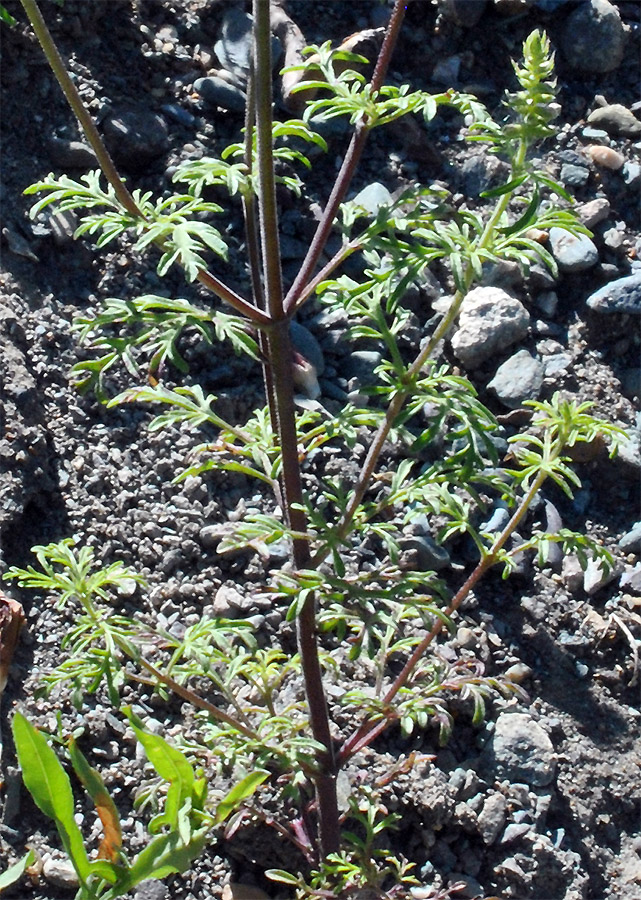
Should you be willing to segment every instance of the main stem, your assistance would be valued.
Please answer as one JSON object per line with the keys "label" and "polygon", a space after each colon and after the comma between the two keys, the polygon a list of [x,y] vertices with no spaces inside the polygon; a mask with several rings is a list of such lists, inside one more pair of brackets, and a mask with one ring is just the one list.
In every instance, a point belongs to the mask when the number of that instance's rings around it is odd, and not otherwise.
{"label": "main stem", "polygon": [[[293,357],[289,327],[289,317],[284,311],[279,247],[272,139],[271,57],[270,5],[264,0],[253,0],[256,116],[259,178],[260,223],[266,303],[273,326],[267,336],[268,354],[273,386],[276,421],[272,423],[281,449],[282,470],[281,479],[285,511],[289,527],[298,534],[306,534],[307,522],[304,511],[293,390]],[[334,754],[317,643],[315,601],[310,595],[303,606],[297,618],[298,640],[313,737],[324,747],[318,755],[319,770],[314,779],[319,819],[320,845],[323,855],[338,851],[340,843],[340,828],[335,776]],[[309,541],[297,537],[293,542],[293,562],[297,569],[308,568],[310,563]]]}

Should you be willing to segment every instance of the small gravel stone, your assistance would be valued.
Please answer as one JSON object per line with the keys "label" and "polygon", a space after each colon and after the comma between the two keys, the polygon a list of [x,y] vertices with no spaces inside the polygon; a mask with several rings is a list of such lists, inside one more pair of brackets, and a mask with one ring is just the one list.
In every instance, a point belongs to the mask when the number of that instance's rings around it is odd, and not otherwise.
{"label": "small gravel stone", "polygon": [[552,744],[547,734],[539,724],[527,713],[502,713],[497,720],[492,736],[482,755],[486,764],[493,769],[497,777],[538,786],[549,784],[555,777],[556,760]]}
{"label": "small gravel stone", "polygon": [[77,169],[86,170],[98,167],[98,163],[97,158],[93,150],[89,145],[77,140],[67,140],[56,138],[52,138],[50,146],[50,155],[53,163],[63,169]]}
{"label": "small gravel stone", "polygon": [[621,104],[609,104],[594,110],[589,115],[586,120],[592,124],[599,125],[610,134],[630,137],[634,137],[641,134],[641,122],[631,111]]}
{"label": "small gravel stone", "polygon": [[618,545],[621,550],[626,553],[637,553],[641,552],[641,521],[639,521],[627,532],[619,540]]}
{"label": "small gravel stone", "polygon": [[304,356],[306,360],[314,366],[317,375],[322,375],[325,370],[325,362],[323,352],[318,341],[312,332],[306,327],[295,321],[290,322],[290,333],[293,345],[298,352]]}
{"label": "small gravel stone", "polygon": [[439,9],[443,16],[452,20],[463,27],[470,28],[474,27],[478,22],[483,14],[486,4],[486,0],[439,0]]}
{"label": "small gravel stone", "polygon": [[636,594],[641,594],[641,563],[638,563],[634,566],[626,567],[621,576],[619,584],[621,588]]}
{"label": "small gravel stone", "polygon": [[241,89],[217,76],[213,75],[198,79],[193,83],[194,90],[199,93],[206,105],[213,108],[219,108],[240,113],[244,112],[246,103],[246,95]]}
{"label": "small gravel stone", "polygon": [[550,241],[551,251],[561,270],[568,273],[575,273],[592,268],[598,261],[598,251],[592,240],[585,235],[574,235],[564,229],[555,227],[550,230]]}
{"label": "small gravel stone", "polygon": [[622,173],[625,184],[629,186],[637,186],[641,178],[641,164],[627,160],[623,167]]}
{"label": "small gravel stone", "polygon": [[597,165],[615,171],[621,168],[625,161],[625,157],[613,148],[596,145],[591,145],[585,149],[592,161]]}
{"label": "small gravel stone", "polygon": [[511,823],[507,825],[501,837],[500,844],[503,845],[515,842],[529,832],[533,830],[531,824],[523,823],[519,824],[515,823]]}
{"label": "small gravel stone", "polygon": [[437,544],[432,537],[424,535],[414,535],[403,538],[400,542],[401,549],[405,551],[410,551],[414,553],[416,558],[416,566],[418,571],[439,571],[449,566],[451,562],[449,554],[445,549]]}
{"label": "small gravel stone", "polygon": [[583,574],[583,587],[586,594],[590,597],[615,579],[621,571],[621,567],[616,564],[608,569],[601,566],[600,561],[590,558]]}
{"label": "small gravel stone", "polygon": [[500,366],[492,379],[488,384],[488,388],[494,392],[501,403],[508,408],[517,409],[525,399],[537,399],[543,382],[543,366],[539,360],[531,356],[527,350],[520,350]]}
{"label": "small gravel stone", "polygon": [[596,225],[608,218],[611,208],[609,201],[605,198],[597,198],[576,207],[576,211],[580,220],[587,228],[591,229]]}
{"label": "small gravel stone", "polygon": [[505,797],[499,793],[494,793],[485,801],[481,810],[478,816],[478,825],[479,831],[484,842],[487,846],[495,842],[505,823],[507,808],[507,802]]}
{"label": "small gravel stone", "polygon": [[589,170],[582,166],[567,163],[562,166],[560,173],[560,180],[565,186],[576,187],[582,186],[587,183],[589,176]]}
{"label": "small gravel stone", "polygon": [[494,356],[497,351],[502,350],[522,339],[527,333],[530,317],[522,303],[497,287],[480,287],[471,291],[463,302],[460,315],[458,328],[451,341],[453,352],[466,368],[472,369]]}
{"label": "small gravel stone", "polygon": [[102,124],[107,145],[115,161],[129,171],[135,173],[143,172],[151,162],[163,154],[169,146],[167,127],[162,117],[148,109],[136,109],[126,109],[109,114]]}
{"label": "small gravel stone", "polygon": [[587,306],[591,309],[601,313],[625,313],[635,315],[641,315],[641,273],[637,273],[610,282],[590,295],[586,300]]}
{"label": "small gravel stone", "polygon": [[56,887],[68,890],[78,887],[78,877],[70,861],[47,858],[43,863],[42,874],[45,880]]}
{"label": "small gravel stone", "polygon": [[568,17],[561,38],[560,46],[564,57],[569,66],[577,70],[598,73],[604,73],[612,71],[618,67],[623,58],[626,40],[626,33],[618,11],[608,0],[590,0],[579,5]]}

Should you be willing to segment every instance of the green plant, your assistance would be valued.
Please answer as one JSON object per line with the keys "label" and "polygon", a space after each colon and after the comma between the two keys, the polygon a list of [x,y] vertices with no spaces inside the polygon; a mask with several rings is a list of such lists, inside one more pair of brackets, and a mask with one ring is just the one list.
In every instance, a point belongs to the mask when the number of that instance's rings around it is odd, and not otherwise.
{"label": "green plant", "polygon": [[[617,430],[561,395],[533,406],[531,430],[512,439],[514,467],[499,466],[494,417],[479,401],[471,384],[432,359],[484,264],[508,258],[525,267],[540,259],[554,271],[554,260],[530,230],[555,226],[583,233],[571,212],[543,195],[566,193],[528,161],[531,145],[550,136],[554,107],[553,59],[547,38],[536,31],[524,43],[522,65],[514,67],[521,90],[506,97],[508,121],[497,123],[474,97],[450,91],[437,95],[382,84],[405,4],[397,1],[371,82],[335,62],[359,63],[360,57],[315,47],[298,89],[325,92],[307,103],[302,119],[272,122],[268,3],[254,1],[254,67],[250,80],[244,144],[233,144],[218,157],[185,164],[174,176],[187,192],[161,199],[129,190],[120,179],[72,85],[33,0],[22,1],[46,54],[101,163],[107,186],[98,171],[79,180],[50,175],[27,190],[46,195],[34,205],[34,215],[50,204],[81,214],[77,235],[98,234],[101,246],[129,231],[137,249],[159,248],[158,274],[176,264],[234,309],[232,313],[158,295],[107,300],[102,310],[78,320],[81,336],[100,356],[75,367],[81,385],[109,397],[109,370],[121,359],[134,374],[147,367],[152,385],[128,388],[107,402],[164,405],[149,427],[158,429],[177,422],[216,431],[218,437],[196,447],[201,458],[177,478],[217,469],[254,477],[273,491],[272,512],[249,515],[224,538],[218,552],[247,548],[262,553],[275,541],[288,541],[290,564],[272,576],[271,593],[289,604],[288,618],[297,625],[298,653],[260,649],[248,623],[204,618],[179,636],[109,612],[109,592],[135,576],[118,564],[99,570],[88,548],[75,551],[70,541],[35,548],[40,568],[10,570],[19,585],[54,591],[76,619],[64,645],[70,656],[48,677],[49,686],[70,680],[77,702],[104,682],[115,706],[124,679],[132,677],[191,702],[199,712],[186,753],[207,755],[214,773],[237,783],[225,800],[190,778],[186,794],[179,787],[161,821],[166,841],[180,841],[181,866],[222,817],[214,810],[241,804],[226,824],[228,837],[250,818],[271,822],[300,854],[308,873],[273,873],[303,895],[344,896],[365,888],[383,897],[401,894],[410,880],[409,865],[379,846],[380,833],[393,824],[374,795],[353,796],[348,809],[340,810],[336,778],[352,758],[395,724],[407,735],[436,721],[446,742],[457,697],[472,704],[474,722],[482,720],[487,697],[521,692],[513,682],[485,676],[478,660],[449,661],[427,652],[444,626],[453,632],[458,608],[489,569],[500,564],[507,576],[524,548],[545,552],[551,540],[581,554],[591,548],[608,565],[609,555],[580,534],[533,532],[523,545],[510,542],[548,478],[570,495],[579,478],[570,467],[566,448],[604,434],[616,447]],[[510,166],[504,185],[486,193],[487,212],[456,208],[444,189],[410,188],[372,216],[345,196],[370,130],[415,112],[430,120],[444,104],[470,117],[470,139],[487,142]],[[347,314],[351,337],[386,350],[363,394],[369,402],[330,414],[321,405],[301,411],[295,406],[290,321],[314,293],[320,303]],[[356,128],[307,256],[287,292],[282,289],[275,182],[297,193],[302,183],[289,166],[310,161],[292,140],[326,146],[315,127],[343,114]],[[191,328],[209,343],[221,338],[262,363],[267,405],[239,427],[216,413],[216,399],[197,386],[171,387],[160,382],[165,364],[187,371],[179,340]],[[219,213],[222,208],[203,199],[203,190],[215,183],[241,195],[252,285],[251,299],[240,296],[207,268],[210,253],[226,258],[221,232],[199,216]],[[403,559],[403,531],[419,514],[439,523],[438,543],[466,534],[478,550],[478,561],[457,589]],[[402,342],[408,290],[436,259],[448,267],[456,290],[449,309],[413,359]],[[61,835],[87,890],[109,897],[132,877],[90,862],[63,827]],[[350,662],[372,667],[374,684],[357,684],[328,709],[326,685],[342,676],[326,647],[346,646]],[[365,436],[368,447],[356,485],[324,473],[322,448],[351,447]],[[478,525],[489,502],[501,497],[513,512],[500,534],[484,533]],[[26,735],[18,750],[23,769],[37,749],[55,769],[41,737],[18,718]],[[277,794],[278,816],[268,810],[246,773],[258,770]],[[333,225],[343,233],[343,246],[319,273],[315,269]],[[360,252],[366,268],[360,281],[337,273],[340,264]],[[366,542],[376,548],[377,564],[359,571],[357,547]],[[62,815],[35,784],[27,784],[37,802],[59,824]],[[302,467],[313,462],[317,476],[312,487],[303,489]],[[187,758],[163,745],[163,751],[187,770]],[[432,414],[427,427],[418,416],[428,404]],[[160,877],[167,869],[150,867],[146,877]],[[361,829],[350,833],[343,826],[351,819]],[[157,791],[151,788],[143,799],[153,805]],[[147,750],[150,739],[135,731]]]}

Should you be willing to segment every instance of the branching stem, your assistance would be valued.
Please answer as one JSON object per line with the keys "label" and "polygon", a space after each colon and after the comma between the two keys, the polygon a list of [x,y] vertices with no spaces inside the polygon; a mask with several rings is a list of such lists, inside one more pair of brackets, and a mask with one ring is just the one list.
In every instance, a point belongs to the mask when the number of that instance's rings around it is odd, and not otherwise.
{"label": "branching stem", "polygon": [[[311,244],[299,271],[285,298],[285,311],[291,313],[302,304],[301,296],[312,276],[330,233],[340,205],[346,194],[361,157],[370,129],[367,121],[360,121],[357,126],[351,140],[340,170]],[[370,84],[372,91],[380,89],[384,80],[405,14],[406,3],[401,0],[396,0]]]}

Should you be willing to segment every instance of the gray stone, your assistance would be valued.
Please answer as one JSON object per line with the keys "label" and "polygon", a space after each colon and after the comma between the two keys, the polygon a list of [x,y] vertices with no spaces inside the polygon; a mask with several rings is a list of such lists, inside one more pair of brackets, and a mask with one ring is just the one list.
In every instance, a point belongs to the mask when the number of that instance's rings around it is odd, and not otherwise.
{"label": "gray stone", "polygon": [[543,786],[549,784],[554,779],[556,768],[556,759],[553,746],[547,734],[539,724],[527,713],[506,713],[500,714],[491,738],[482,755],[483,762],[494,770],[496,778],[525,783],[532,786]]}
{"label": "gray stone", "polygon": [[44,859],[42,870],[43,879],[58,888],[69,890],[78,887],[78,877],[72,864],[69,860],[60,860],[49,857]]}
{"label": "gray stone", "polygon": [[501,167],[500,163],[496,157],[480,154],[466,157],[461,169],[462,190],[469,197],[478,197],[481,193],[489,188]]}
{"label": "gray stone", "polygon": [[456,356],[466,368],[474,368],[523,338],[527,333],[530,317],[522,303],[497,287],[479,287],[469,292],[463,302],[459,318],[458,328],[451,341],[452,347]]}
{"label": "gray stone", "polygon": [[633,592],[636,594],[641,594],[641,563],[637,563],[634,567],[631,566],[626,568],[621,576],[619,584],[622,589]]}
{"label": "gray stone", "polygon": [[524,400],[534,399],[538,397],[543,381],[543,366],[539,360],[531,356],[527,350],[520,350],[500,366],[488,386],[496,395],[502,404],[511,409],[518,408]]}
{"label": "gray stone", "polygon": [[505,822],[507,810],[507,802],[505,797],[499,793],[494,793],[486,799],[478,816],[478,829],[485,844],[490,845],[495,841],[502,830]]}
{"label": "gray stone", "polygon": [[377,351],[360,350],[352,352],[345,362],[344,369],[344,375],[348,378],[355,378],[361,383],[371,384],[375,380],[374,369],[382,362],[382,355]]}
{"label": "gray stone", "polygon": [[439,571],[450,565],[451,560],[448,551],[436,543],[433,538],[425,535],[410,535],[412,536],[402,538],[400,542],[400,546],[403,551],[410,551],[414,553],[416,558],[416,566],[418,571]]}
{"label": "gray stone", "polygon": [[580,220],[587,228],[591,229],[596,225],[608,218],[611,208],[609,201],[605,198],[601,197],[587,202],[575,208]]}
{"label": "gray stone", "polygon": [[240,88],[215,75],[197,79],[194,83],[194,88],[208,106],[241,113],[245,111],[246,95]]}
{"label": "gray stone", "polygon": [[598,251],[592,240],[585,235],[574,235],[564,229],[555,227],[550,230],[550,243],[551,251],[561,270],[568,273],[575,273],[592,268],[598,261]]}
{"label": "gray stone", "polygon": [[620,378],[623,395],[631,400],[637,400],[641,399],[641,367],[629,367],[620,373]]}
{"label": "gray stone", "polygon": [[598,73],[604,73],[612,71],[618,67],[623,58],[626,40],[626,33],[618,11],[608,0],[588,0],[577,7],[567,18],[560,42],[562,53],[569,66],[577,70]]}
{"label": "gray stone", "polygon": [[610,104],[596,109],[588,115],[587,121],[594,125],[598,125],[610,134],[632,137],[641,134],[641,122],[631,111],[621,104]]}
{"label": "gray stone", "polygon": [[626,553],[641,553],[641,521],[635,523],[633,527],[620,538],[618,545],[621,550]]}
{"label": "gray stone", "polygon": [[628,161],[623,165],[622,174],[625,184],[632,187],[637,186],[641,178],[641,164],[632,161]]}
{"label": "gray stone", "polygon": [[115,161],[129,171],[135,173],[143,172],[151,162],[161,156],[167,149],[169,144],[167,127],[162,117],[147,109],[135,108],[111,113],[102,123],[107,146]]}
{"label": "gray stone", "polygon": [[542,362],[544,374],[545,377],[555,379],[560,375],[565,373],[572,362],[572,358],[570,354],[566,353],[557,353],[544,358]]}
{"label": "gray stone", "polygon": [[558,295],[555,291],[546,291],[539,294],[536,298],[535,302],[538,308],[549,318],[554,318],[558,305],[559,300]]}
{"label": "gray stone", "polygon": [[621,573],[621,565],[616,563],[612,566],[608,568],[603,567],[599,559],[590,558],[583,574],[583,589],[588,596],[591,596],[610,583]]}
{"label": "gray stone", "polygon": [[439,0],[439,8],[443,15],[460,25],[467,28],[474,27],[480,19],[484,11],[486,4],[486,0]]}
{"label": "gray stone", "polygon": [[500,844],[503,845],[515,842],[525,835],[533,830],[532,824],[522,823],[511,823],[506,826],[504,833],[501,837]]}
{"label": "gray stone", "polygon": [[566,186],[576,187],[585,185],[589,177],[589,170],[585,167],[567,163],[561,167],[560,176],[561,182]]}
{"label": "gray stone", "polygon": [[75,140],[66,140],[58,138],[52,138],[49,150],[52,162],[63,169],[79,169],[86,170],[98,167],[98,160],[92,148],[83,142]]}
{"label": "gray stone", "polygon": [[610,282],[590,295],[586,302],[589,308],[601,313],[625,313],[635,315],[641,315],[641,273],[636,273]]}
{"label": "gray stone", "polygon": [[301,354],[314,366],[317,375],[322,375],[325,370],[325,362],[323,352],[318,341],[309,329],[296,321],[290,322],[290,335],[295,349]]}

